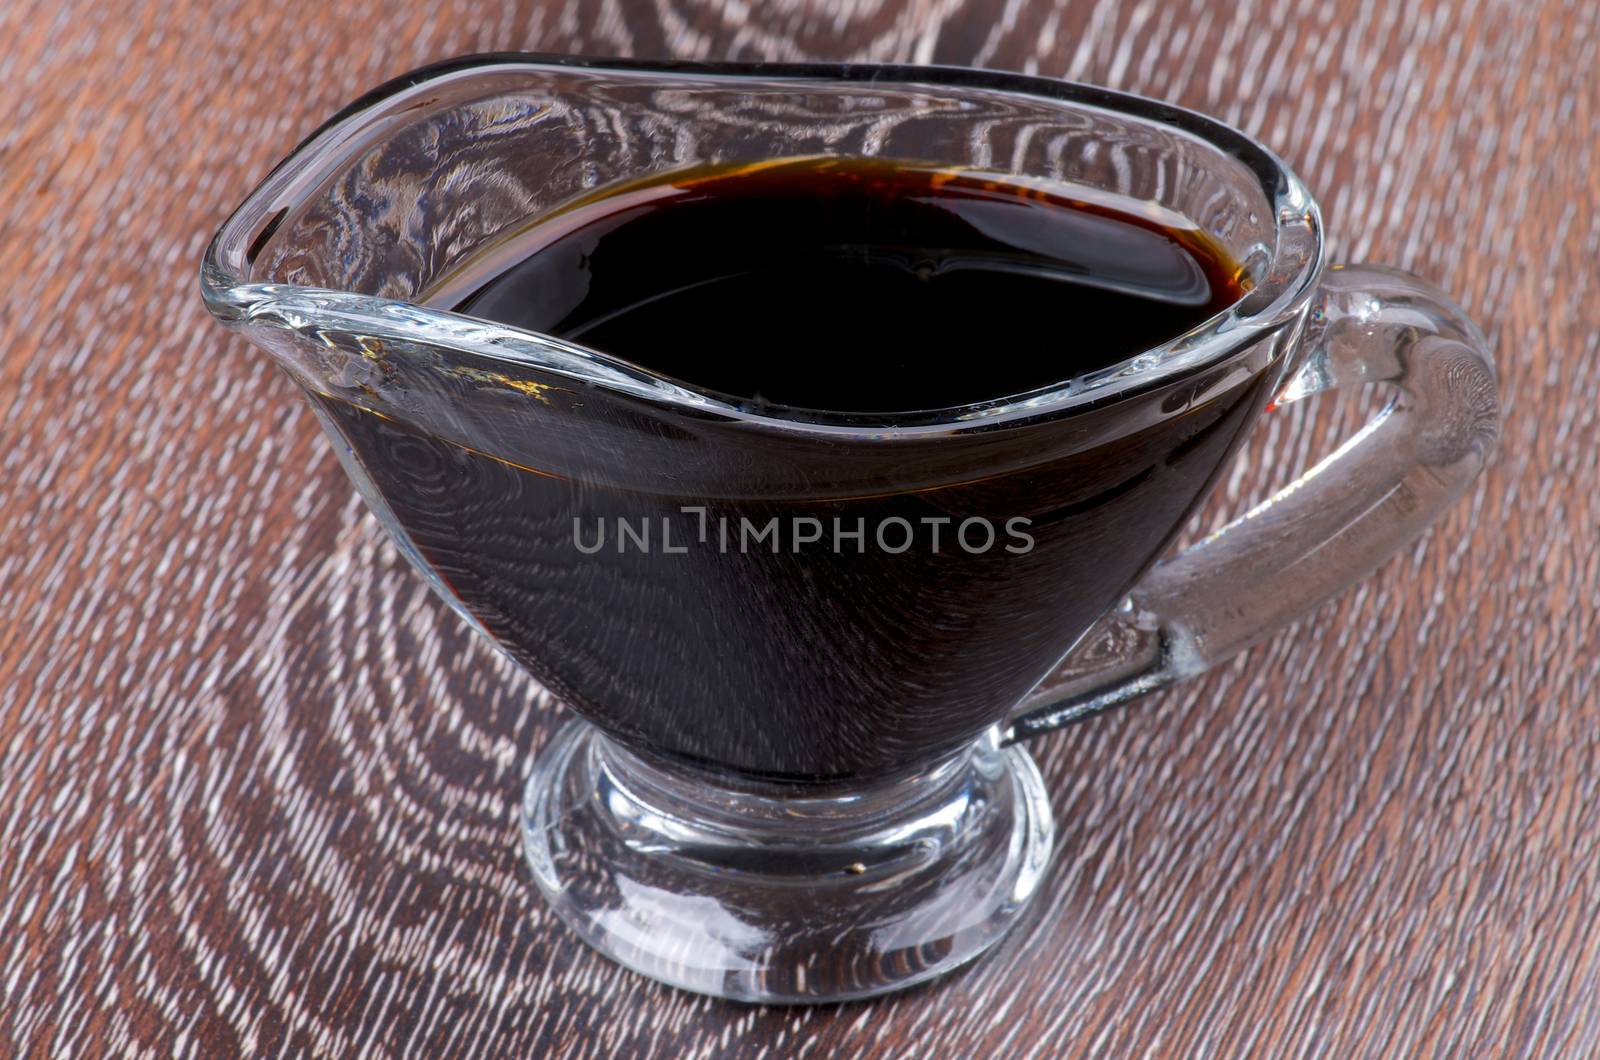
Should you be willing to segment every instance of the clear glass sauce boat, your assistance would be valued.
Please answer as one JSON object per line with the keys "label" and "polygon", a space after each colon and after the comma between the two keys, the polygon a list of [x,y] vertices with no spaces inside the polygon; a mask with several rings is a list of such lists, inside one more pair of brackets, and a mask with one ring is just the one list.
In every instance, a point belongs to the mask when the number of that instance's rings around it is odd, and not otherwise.
{"label": "clear glass sauce boat", "polygon": [[[448,62],[399,78],[356,101],[297,148],[224,224],[205,255],[201,289],[214,316],[272,356],[307,394],[347,471],[397,545],[454,609],[553,690],[578,715],[546,747],[529,780],[521,823],[535,879],[563,920],[610,957],[669,984],[744,1001],[821,1002],[873,995],[925,980],[976,956],[1016,921],[1040,886],[1054,831],[1041,778],[1018,742],[1198,673],[1258,641],[1373,569],[1450,506],[1484,465],[1498,434],[1495,378],[1484,338],[1449,300],[1412,276],[1376,267],[1324,268],[1319,210],[1299,180],[1263,146],[1192,111],[1089,86],[987,71],[899,66],[682,64],[495,54]],[[1025,393],[958,407],[875,414],[752,404],[570,341],[457,314],[429,300],[454,271],[526,227],[642,177],[694,166],[817,156],[888,159],[1041,184],[1089,202],[1122,204],[1202,234],[1244,267],[1249,293],[1214,319],[1122,363]],[[1331,457],[1200,545],[1156,562],[1264,409],[1354,383],[1388,386],[1392,401]],[[912,550],[869,580],[839,553],[729,549],[703,530],[733,506],[854,521],[1028,517],[1043,529],[1029,553]],[[682,549],[584,550],[573,530],[608,518],[666,527]]]}

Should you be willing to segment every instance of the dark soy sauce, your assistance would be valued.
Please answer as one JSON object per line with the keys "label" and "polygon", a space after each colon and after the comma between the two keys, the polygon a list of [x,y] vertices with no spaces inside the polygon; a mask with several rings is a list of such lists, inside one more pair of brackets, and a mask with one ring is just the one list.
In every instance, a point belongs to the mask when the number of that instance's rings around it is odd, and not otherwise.
{"label": "dark soy sauce", "polygon": [[[525,417],[497,420],[496,445],[475,436],[445,437],[331,396],[316,399],[405,537],[461,604],[514,657],[582,714],[632,745],[711,766],[796,779],[875,775],[925,762],[992,725],[1141,574],[1204,492],[1267,393],[1271,355],[1173,382],[1040,421],[954,436],[782,431],[617,395],[593,384],[490,362],[472,378],[505,378],[532,395]],[[956,407],[1024,395],[1116,364],[1200,325],[1246,293],[1241,269],[1191,228],[1047,187],[876,161],[808,160],[685,171],[604,190],[478,253],[428,292],[429,304],[567,339],[778,419],[807,420],[806,410],[872,415]],[[452,401],[490,402],[466,389]]]}
{"label": "dark soy sauce", "polygon": [[699,387],[739,398],[806,409],[877,412],[936,409],[1019,395],[1119,362],[1196,326],[1241,297],[1240,270],[1192,229],[1171,229],[1141,216],[986,177],[858,159],[805,159],[697,172],[631,186],[534,225],[455,277],[429,300],[460,312],[573,340]]}

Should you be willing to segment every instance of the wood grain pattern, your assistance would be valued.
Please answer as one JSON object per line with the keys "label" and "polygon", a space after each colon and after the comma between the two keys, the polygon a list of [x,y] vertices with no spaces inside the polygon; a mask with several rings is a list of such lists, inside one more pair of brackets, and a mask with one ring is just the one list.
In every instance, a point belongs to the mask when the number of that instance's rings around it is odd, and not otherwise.
{"label": "wood grain pattern", "polygon": [[[1600,433],[1600,165],[1600,10],[1587,0],[1261,0],[1137,2],[599,0],[593,3],[265,4],[14,2],[0,6],[0,74],[10,90],[0,132],[0,1051],[4,1055],[959,1055],[1594,1055],[1600,1048],[1600,621]],[[654,986],[594,956],[551,920],[532,891],[514,833],[521,777],[559,715],[543,695],[467,634],[380,539],[286,380],[207,320],[194,291],[195,262],[217,221],[307,129],[363,88],[429,59],[497,48],[769,58],[845,57],[987,64],[1102,82],[1213,111],[1274,145],[1321,195],[1338,258],[1398,263],[1452,290],[1496,340],[1508,413],[1501,457],[1475,491],[1427,540],[1309,622],[1207,679],[1038,745],[1059,818],[1060,851],[1035,919],[977,967],[928,988],[876,1003],[802,1010],[740,1008]],[[1353,410],[1326,405],[1268,418],[1206,518],[1259,497],[1348,429]]]}

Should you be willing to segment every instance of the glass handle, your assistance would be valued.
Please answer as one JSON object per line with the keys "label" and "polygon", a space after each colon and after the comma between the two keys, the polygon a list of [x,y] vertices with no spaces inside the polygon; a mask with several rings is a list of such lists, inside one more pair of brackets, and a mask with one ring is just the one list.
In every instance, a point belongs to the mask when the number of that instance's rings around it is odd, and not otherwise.
{"label": "glass handle", "polygon": [[1091,627],[1056,669],[1019,704],[1008,723],[1007,742],[1049,732],[1206,670],[1269,636],[1370,572],[1425,529],[1465,491],[1495,447],[1499,425],[1496,377],[1486,340],[1460,309],[1436,288],[1402,271],[1364,265],[1332,268],[1326,273],[1307,320],[1303,363],[1274,401],[1280,406],[1345,385],[1381,383],[1395,391],[1389,403],[1336,451],[1261,504],[1202,541],[1150,570],[1120,607]]}

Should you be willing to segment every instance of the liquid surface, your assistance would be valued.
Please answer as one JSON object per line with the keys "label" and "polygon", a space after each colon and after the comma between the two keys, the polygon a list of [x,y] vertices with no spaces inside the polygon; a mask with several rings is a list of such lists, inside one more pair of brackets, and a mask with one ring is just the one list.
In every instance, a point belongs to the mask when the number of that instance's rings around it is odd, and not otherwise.
{"label": "liquid surface", "polygon": [[736,168],[706,169],[632,185],[533,224],[448,278],[427,300],[463,313],[572,340],[698,387],[754,403],[851,412],[884,412],[945,408],[1026,393],[1123,361],[1201,323],[1242,296],[1239,270],[1194,229],[1164,225],[1146,216],[988,177],[863,160],[801,159]]}
{"label": "liquid surface", "polygon": [[[1241,358],[1201,382],[1183,378],[1052,418],[951,436],[777,431],[648,401],[540,370],[461,354],[409,392],[443,406],[437,433],[326,394],[313,398],[378,512],[464,610],[561,700],[633,747],[723,769],[799,780],[883,775],[960,747],[998,720],[1142,574],[1204,492],[1262,404],[1273,374],[1271,353]],[[692,176],[623,191],[544,222],[467,264],[435,296],[478,316],[570,336],[710,390],[804,407],[871,410],[946,407],[1046,386],[1174,336],[1238,297],[1233,271],[1188,235],[1023,189],[860,166],[821,176],[815,166]]]}

